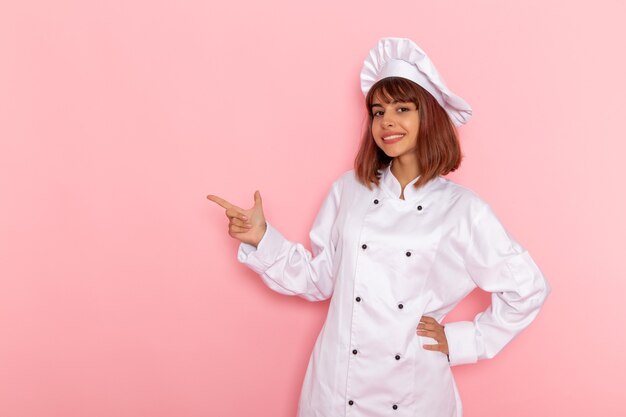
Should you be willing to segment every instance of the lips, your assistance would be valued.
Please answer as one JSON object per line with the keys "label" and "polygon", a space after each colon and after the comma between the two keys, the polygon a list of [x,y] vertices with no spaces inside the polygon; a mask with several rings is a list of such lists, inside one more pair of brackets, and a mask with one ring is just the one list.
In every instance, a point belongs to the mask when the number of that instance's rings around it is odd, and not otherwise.
{"label": "lips", "polygon": [[404,136],[404,134],[392,134],[394,135],[390,135],[383,137],[383,140],[389,141],[390,140],[398,139]]}
{"label": "lips", "polygon": [[402,139],[405,135],[406,134],[401,133],[392,132],[385,134],[381,137],[385,143],[393,143],[398,141]]}

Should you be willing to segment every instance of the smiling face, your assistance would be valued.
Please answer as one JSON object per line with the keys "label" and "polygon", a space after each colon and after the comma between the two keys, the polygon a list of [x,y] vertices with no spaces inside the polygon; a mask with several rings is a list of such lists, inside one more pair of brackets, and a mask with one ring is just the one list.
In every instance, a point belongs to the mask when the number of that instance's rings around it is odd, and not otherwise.
{"label": "smiling face", "polygon": [[418,110],[416,104],[412,102],[403,102],[390,99],[382,95],[377,92],[373,98],[371,108],[371,117],[372,123],[371,130],[374,140],[379,148],[388,156],[392,158],[407,156],[414,158],[420,122]]}
{"label": "smiling face", "polygon": [[[462,154],[455,126],[445,110],[430,93],[413,81],[400,77],[385,77],[371,86],[366,95],[364,103],[368,115],[367,126],[364,130],[360,146],[355,161],[355,172],[362,183],[368,185],[372,183],[377,184],[379,169],[388,167],[393,159],[394,174],[406,178],[420,176],[415,184],[418,188],[438,175],[445,175],[457,169],[461,162]],[[400,135],[397,141],[390,136]]]}

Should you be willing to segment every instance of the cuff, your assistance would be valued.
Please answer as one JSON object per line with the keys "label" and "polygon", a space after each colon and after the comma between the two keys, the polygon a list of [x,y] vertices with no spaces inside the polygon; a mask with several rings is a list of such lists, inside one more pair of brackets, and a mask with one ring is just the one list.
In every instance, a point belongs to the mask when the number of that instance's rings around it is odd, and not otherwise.
{"label": "cuff", "polygon": [[237,256],[238,261],[248,266],[256,272],[261,274],[274,263],[281,251],[283,244],[288,241],[283,235],[268,222],[266,221],[267,228],[262,238],[256,247],[247,243],[241,242],[238,249]]}
{"label": "cuff", "polygon": [[474,323],[471,321],[460,321],[458,322],[446,323],[444,329],[448,345],[450,366],[477,362],[477,355],[475,333]]}

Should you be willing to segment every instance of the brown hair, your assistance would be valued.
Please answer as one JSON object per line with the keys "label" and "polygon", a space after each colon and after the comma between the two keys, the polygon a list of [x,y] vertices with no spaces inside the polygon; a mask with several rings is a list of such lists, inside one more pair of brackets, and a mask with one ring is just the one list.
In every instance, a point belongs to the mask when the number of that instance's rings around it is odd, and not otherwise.
{"label": "brown hair", "polygon": [[359,181],[371,189],[371,182],[379,186],[379,177],[377,170],[386,168],[393,159],[388,156],[377,146],[372,135],[373,116],[371,107],[374,96],[378,92],[389,101],[413,102],[417,107],[420,122],[417,137],[416,154],[420,172],[420,177],[414,185],[416,189],[439,175],[445,175],[458,168],[463,157],[455,126],[446,112],[431,94],[413,81],[399,77],[388,77],[379,81],[372,86],[365,99],[368,116],[368,124],[354,163],[355,174]]}

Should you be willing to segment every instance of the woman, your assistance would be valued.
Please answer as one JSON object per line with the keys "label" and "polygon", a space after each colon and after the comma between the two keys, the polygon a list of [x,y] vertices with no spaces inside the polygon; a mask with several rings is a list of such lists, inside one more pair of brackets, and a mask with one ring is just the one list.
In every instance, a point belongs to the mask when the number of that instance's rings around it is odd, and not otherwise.
{"label": "woman", "polygon": [[[260,193],[255,191],[255,206],[247,211],[211,194],[208,198],[224,207],[230,220],[229,234],[240,241],[238,260],[258,273],[270,288],[282,294],[301,296],[309,301],[331,299],[328,315],[314,347],[303,384],[298,413],[299,417],[361,416],[365,417],[398,416],[462,417],[462,405],[450,367],[492,357],[533,321],[551,289],[527,251],[509,236],[488,204],[472,191],[442,177],[460,166],[461,152],[455,128],[470,119],[471,107],[447,88],[427,55],[410,39],[384,38],[370,52],[364,63],[360,79],[370,120],[352,170],[343,173],[332,185],[310,231],[312,252],[286,238],[264,218]],[[471,320],[440,324],[448,312],[477,286],[492,293],[492,305]]]}

